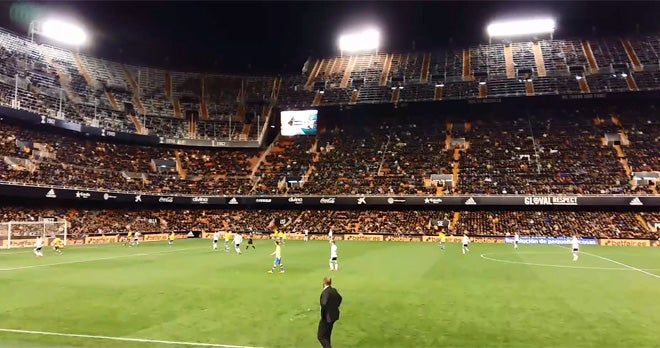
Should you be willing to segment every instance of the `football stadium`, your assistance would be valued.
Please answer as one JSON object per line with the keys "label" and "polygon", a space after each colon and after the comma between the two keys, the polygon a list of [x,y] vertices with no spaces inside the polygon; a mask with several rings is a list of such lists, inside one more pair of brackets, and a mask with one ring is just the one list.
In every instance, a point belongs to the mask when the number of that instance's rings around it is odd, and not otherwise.
{"label": "football stadium", "polygon": [[[371,24],[340,31],[331,53],[295,62],[297,74],[275,69],[269,73],[223,72],[209,66],[198,68],[163,67],[93,54],[114,33],[89,30],[94,15],[76,21],[48,13],[48,4],[17,3],[10,13],[21,20],[0,29],[0,347],[234,347],[660,347],[660,194],[660,27],[609,34],[571,32],[561,28],[561,14],[469,24],[486,34],[464,45],[438,43],[428,49],[388,47],[384,28]],[[594,14],[598,3],[586,3]],[[657,18],[660,6],[648,11]]]}

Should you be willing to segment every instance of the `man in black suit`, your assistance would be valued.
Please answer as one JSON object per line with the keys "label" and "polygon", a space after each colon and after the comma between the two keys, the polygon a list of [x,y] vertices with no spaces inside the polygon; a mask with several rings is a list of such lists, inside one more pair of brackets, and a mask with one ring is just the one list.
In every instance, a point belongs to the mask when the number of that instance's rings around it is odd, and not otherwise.
{"label": "man in black suit", "polygon": [[335,288],[331,287],[332,279],[326,276],[323,280],[323,290],[320,297],[321,317],[319,323],[317,334],[317,337],[323,348],[331,348],[331,335],[333,328],[334,322],[338,320],[340,312],[339,308],[342,298]]}

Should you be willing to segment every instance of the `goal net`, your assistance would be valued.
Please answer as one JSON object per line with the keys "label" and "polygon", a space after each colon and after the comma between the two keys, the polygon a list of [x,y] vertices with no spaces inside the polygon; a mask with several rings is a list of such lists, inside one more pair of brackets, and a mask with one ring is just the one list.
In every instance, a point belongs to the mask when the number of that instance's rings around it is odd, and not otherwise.
{"label": "goal net", "polygon": [[42,221],[12,221],[0,223],[0,249],[5,249],[27,247],[33,247],[35,243],[35,239],[39,236],[43,237],[44,245],[50,245],[55,237],[60,237],[66,246],[68,223],[65,219],[51,219]]}

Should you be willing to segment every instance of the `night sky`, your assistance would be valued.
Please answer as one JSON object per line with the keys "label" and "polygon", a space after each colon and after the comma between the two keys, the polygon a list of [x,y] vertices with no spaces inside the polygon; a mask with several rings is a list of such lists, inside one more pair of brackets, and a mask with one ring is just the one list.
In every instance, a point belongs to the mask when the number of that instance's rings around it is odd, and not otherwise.
{"label": "night sky", "polygon": [[454,46],[460,47],[487,42],[485,27],[492,19],[549,14],[558,20],[557,38],[600,36],[634,33],[660,33],[660,2],[630,2],[626,1],[588,2],[559,1],[553,2],[479,2],[475,1],[451,2],[436,1],[378,2],[357,1],[259,2],[254,1],[232,2],[115,1],[41,2],[0,2],[0,26],[26,36],[29,20],[40,14],[53,13],[80,21],[93,36],[93,42],[80,50],[94,56],[130,63],[178,70],[253,74],[298,73],[308,56],[327,57],[337,54],[336,38],[344,30],[372,23],[382,31],[384,51],[390,52],[433,49]]}

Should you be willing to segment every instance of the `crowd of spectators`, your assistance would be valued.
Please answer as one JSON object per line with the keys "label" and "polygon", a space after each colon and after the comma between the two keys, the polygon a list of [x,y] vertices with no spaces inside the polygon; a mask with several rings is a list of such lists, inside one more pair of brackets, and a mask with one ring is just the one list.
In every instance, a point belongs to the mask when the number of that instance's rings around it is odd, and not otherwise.
{"label": "crowd of spectators", "polygon": [[[24,165],[12,166],[3,162],[4,169],[0,173],[1,180],[81,188],[125,191],[145,191],[167,193],[213,194],[247,194],[252,188],[251,172],[253,164],[249,162],[259,155],[259,150],[206,150],[190,149],[178,150],[171,148],[137,146],[93,141],[76,137],[53,134],[31,130],[7,124],[0,123],[0,155],[21,160],[33,164],[33,168]],[[181,174],[185,173],[185,177],[178,173],[179,168],[172,168],[170,173],[159,173],[154,160],[170,160],[177,161],[177,154],[180,159]],[[133,173],[138,175],[123,175],[127,173]]]}
{"label": "crowd of spectators", "polygon": [[[443,211],[363,211],[347,210],[329,211],[307,210],[228,210],[194,209],[138,210],[120,209],[114,210],[72,209],[40,209],[8,206],[0,208],[0,222],[17,221],[39,221],[44,218],[66,219],[68,223],[68,233],[73,236],[136,231],[146,232],[199,231],[207,232],[229,230],[243,233],[247,232],[270,233],[274,228],[289,233],[302,233],[306,230],[312,234],[343,233],[368,234],[383,234],[396,236],[413,235],[435,235],[438,231],[430,226],[430,220],[452,220],[448,235],[477,235],[504,236],[518,233],[522,236],[571,236],[576,234],[582,237],[609,238],[646,238],[657,239],[660,235],[649,228],[649,224],[660,223],[660,215],[656,213],[613,212],[599,211],[584,212],[564,211],[463,211],[459,212]],[[459,219],[454,223],[455,212]]]}
{"label": "crowd of spectators", "polygon": [[[343,194],[407,195],[424,194],[628,194],[654,193],[651,186],[635,186],[630,171],[658,170],[659,134],[650,110],[640,116],[634,113],[617,117],[623,121],[593,122],[601,111],[578,109],[556,111],[569,117],[557,117],[553,111],[541,111],[538,115],[495,114],[465,121],[407,115],[370,118],[351,123],[350,116],[338,115],[335,124],[321,130],[317,136],[279,137],[269,149],[198,149],[129,145],[95,140],[0,123],[0,155],[19,159],[22,165],[2,164],[8,169],[0,174],[4,180],[110,190],[202,194],[304,194],[332,195]],[[430,177],[435,174],[453,175],[455,182],[442,193],[431,183]],[[624,141],[621,151],[605,141],[605,134],[628,134],[629,144]],[[454,158],[455,146],[459,151],[459,161]]]}
{"label": "crowd of spectators", "polygon": [[[512,235],[517,232],[524,236],[538,236],[569,237],[576,234],[582,237],[607,238],[651,238],[655,239],[659,237],[658,232],[654,233],[637,218],[633,212],[627,212],[583,211],[579,212],[571,211],[471,211],[460,213],[459,219],[454,228],[455,232],[479,235]],[[658,219],[657,214],[646,215],[647,223]]]}

